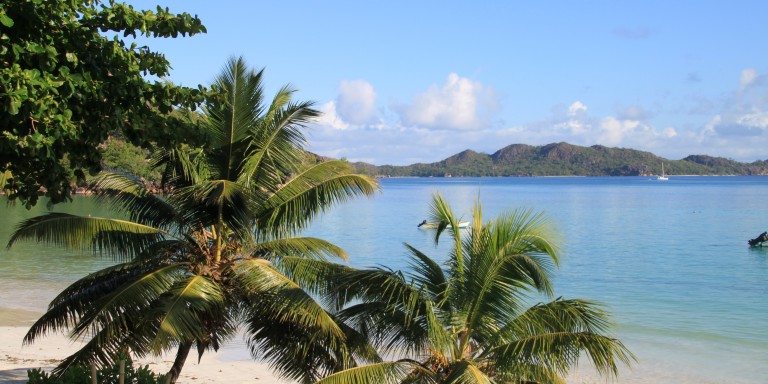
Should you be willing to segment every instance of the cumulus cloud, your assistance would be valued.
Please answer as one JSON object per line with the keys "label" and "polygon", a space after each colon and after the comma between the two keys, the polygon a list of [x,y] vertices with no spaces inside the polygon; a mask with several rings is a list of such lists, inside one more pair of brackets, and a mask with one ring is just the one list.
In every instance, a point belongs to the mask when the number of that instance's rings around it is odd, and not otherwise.
{"label": "cumulus cloud", "polygon": [[672,159],[679,159],[691,154],[704,154],[734,158],[740,162],[766,158],[764,148],[768,147],[768,84],[761,73],[749,68],[739,72],[739,83],[734,82],[730,93],[718,98],[691,96],[681,107],[666,106],[666,113],[671,109],[678,113],[680,121],[661,121],[665,111],[653,103],[652,114],[645,105],[614,106],[612,112],[599,112],[606,106],[582,99],[553,106],[551,115],[537,120],[516,122],[502,126],[488,124],[499,104],[492,88],[452,73],[442,84],[433,86],[414,96],[411,104],[375,110],[376,94],[372,86],[362,81],[342,83],[338,98],[320,107],[324,113],[311,144],[313,151],[325,155],[378,164],[402,165],[438,161],[466,149],[490,153],[510,144],[520,143],[538,145],[564,141],[587,146],[596,144],[645,150]]}
{"label": "cumulus cloud", "polygon": [[744,115],[737,120],[739,124],[764,129],[768,128],[768,112],[764,111],[760,111],[760,112]]}
{"label": "cumulus cloud", "polygon": [[635,120],[621,120],[614,117],[606,117],[602,119],[599,127],[600,131],[598,142],[605,145],[615,146],[623,143],[626,137],[632,134],[640,125],[639,121]]}
{"label": "cumulus cloud", "polygon": [[466,78],[461,77],[457,74],[451,73],[442,85],[430,87],[427,91],[415,96],[412,105],[395,106],[395,110],[399,112],[401,121],[407,125],[441,129],[472,130],[487,127],[492,114],[498,110],[498,99],[492,88]]}
{"label": "cumulus cloud", "polygon": [[[575,101],[566,108],[562,105],[557,106],[552,109],[553,115],[549,121],[544,121],[528,125],[527,129],[537,132],[541,137],[538,141],[544,140],[565,141],[557,138],[566,135],[571,142],[575,143],[579,142],[579,137],[582,137],[588,133],[591,127],[590,117],[587,114],[588,107],[580,101]],[[551,137],[551,139],[545,139],[545,137]]]}
{"label": "cumulus cloud", "polygon": [[373,122],[377,115],[376,101],[377,95],[372,85],[365,81],[361,80],[356,80],[352,81],[342,81],[339,87],[340,92],[336,101],[336,110],[339,116],[345,121],[351,124],[360,125],[367,124]]}
{"label": "cumulus cloud", "polygon": [[768,90],[764,82],[760,81],[761,76],[754,68],[747,68],[740,71],[739,90],[735,92],[726,100],[718,114],[712,117],[702,130],[702,136],[718,136],[724,139],[731,137],[738,138],[764,136],[768,133]]}
{"label": "cumulus cloud", "polygon": [[738,116],[733,119],[718,119],[711,127],[710,131],[718,135],[725,137],[731,136],[740,137],[753,137],[762,136],[768,133],[768,112],[761,111],[761,112],[752,113]]}
{"label": "cumulus cloud", "polygon": [[568,115],[571,116],[575,116],[580,113],[586,112],[588,107],[579,101],[576,101],[569,106],[568,111]]}
{"label": "cumulus cloud", "polygon": [[337,113],[336,103],[333,100],[322,105],[318,110],[322,113],[314,122],[323,126],[327,126],[337,130],[345,130],[349,128],[349,124],[343,121],[343,120]]}

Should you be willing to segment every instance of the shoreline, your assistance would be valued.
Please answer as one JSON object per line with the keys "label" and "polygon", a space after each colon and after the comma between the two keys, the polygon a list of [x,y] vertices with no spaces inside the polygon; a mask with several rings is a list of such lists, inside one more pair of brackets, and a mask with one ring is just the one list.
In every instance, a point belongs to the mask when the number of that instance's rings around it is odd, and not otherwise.
{"label": "shoreline", "polygon": [[[43,313],[39,311],[21,310],[16,308],[0,307],[0,383],[9,384],[27,384],[27,370],[39,368],[49,371],[55,367],[59,361],[72,353],[79,347],[79,343],[73,341],[61,334],[52,334],[42,338],[30,345],[22,345],[23,338],[31,325]],[[178,384],[223,383],[296,384],[293,381],[282,379],[273,374],[267,363],[253,360],[241,338],[237,338],[225,344],[216,352],[206,352],[198,364],[195,353],[191,353],[178,380]],[[680,371],[660,356],[648,356],[637,352],[639,361],[631,367],[620,365],[618,379],[599,375],[586,358],[582,359],[566,378],[566,384],[657,384],[661,383],[690,384],[720,384],[722,381],[704,376],[698,372],[688,372]],[[134,360],[134,367],[146,366],[156,374],[165,373],[171,368],[174,356],[171,354],[166,356],[145,358]],[[735,378],[730,383],[752,383]]]}
{"label": "shoreline", "polygon": [[[27,370],[38,368],[49,371],[55,367],[58,362],[76,350],[80,345],[61,334],[53,334],[40,339],[31,345],[21,345],[29,326],[0,326],[0,382],[7,384],[27,384]],[[217,352],[206,352],[199,363],[193,353],[189,357],[178,380],[178,384],[223,383],[294,384],[292,381],[281,379],[272,373],[267,363],[251,360],[247,354],[247,350],[242,342],[234,341],[225,345]],[[714,384],[719,383],[675,371],[673,366],[653,364],[649,366],[636,365],[632,369],[621,365],[618,379],[598,375],[585,359],[565,380],[567,384],[607,384],[611,383],[640,384],[665,383]],[[134,360],[134,367],[146,366],[155,373],[166,373],[173,362],[173,354],[161,357],[138,359]],[[0,311],[7,320],[7,312]]]}

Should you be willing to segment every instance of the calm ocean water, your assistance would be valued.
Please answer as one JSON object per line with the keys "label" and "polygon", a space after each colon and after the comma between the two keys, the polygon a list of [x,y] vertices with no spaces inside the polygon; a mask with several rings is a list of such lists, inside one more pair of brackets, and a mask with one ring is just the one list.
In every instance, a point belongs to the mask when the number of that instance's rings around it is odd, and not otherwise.
{"label": "calm ocean water", "polygon": [[[507,209],[522,207],[546,212],[558,226],[563,240],[562,263],[554,284],[557,296],[595,299],[607,304],[619,324],[616,333],[640,359],[633,369],[622,369],[619,383],[734,383],[755,384],[768,382],[768,249],[750,249],[745,241],[768,229],[768,177],[673,177],[664,182],[644,177],[598,178],[416,178],[382,179],[382,192],[374,198],[357,200],[335,208],[320,217],[307,234],[328,239],[347,250],[352,266],[384,265],[396,269],[406,268],[404,241],[437,258],[446,254],[443,247],[435,248],[429,232],[415,228],[427,215],[431,195],[439,190],[459,214],[469,218],[473,201],[481,199],[486,220]],[[112,263],[108,260],[73,254],[25,243],[0,253],[0,311],[40,311],[63,286],[88,272]],[[0,241],[6,242],[14,223],[44,211],[42,205],[29,212],[21,207],[1,207]],[[71,204],[56,210],[100,214],[90,198],[78,198]]]}

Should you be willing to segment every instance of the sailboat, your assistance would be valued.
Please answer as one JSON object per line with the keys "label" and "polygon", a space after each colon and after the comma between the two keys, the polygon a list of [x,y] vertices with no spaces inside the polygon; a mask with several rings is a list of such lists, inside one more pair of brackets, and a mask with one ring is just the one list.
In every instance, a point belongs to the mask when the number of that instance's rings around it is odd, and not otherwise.
{"label": "sailboat", "polygon": [[665,173],[664,170],[664,166],[662,161],[662,171],[661,175],[657,176],[657,180],[664,181],[668,180],[668,178]]}

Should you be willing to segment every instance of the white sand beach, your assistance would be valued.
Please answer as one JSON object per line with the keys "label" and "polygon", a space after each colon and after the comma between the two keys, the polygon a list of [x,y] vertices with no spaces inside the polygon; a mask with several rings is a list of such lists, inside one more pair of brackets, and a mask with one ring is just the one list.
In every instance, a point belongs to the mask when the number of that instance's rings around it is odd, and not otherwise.
{"label": "white sand beach", "polygon": [[[0,383],[15,384],[27,383],[27,370],[35,368],[52,369],[63,358],[67,356],[76,349],[77,345],[72,343],[69,339],[61,335],[55,335],[47,337],[31,345],[22,346],[22,340],[28,327],[12,326],[2,326],[0,330]],[[206,353],[198,364],[196,357],[191,355],[184,367],[178,383],[248,383],[269,384],[286,383],[275,377],[264,363],[259,363],[249,360],[242,360],[230,361],[222,356],[222,352],[216,353]],[[148,365],[151,370],[157,373],[166,373],[172,363],[172,357],[152,360],[140,360],[134,363],[135,366]]]}
{"label": "white sand beach", "polygon": [[[22,340],[28,328],[24,326],[0,326],[0,383],[13,384],[22,384],[27,382],[27,370],[36,368],[51,369],[62,359],[75,350],[78,346],[62,335],[49,336],[31,345],[22,345]],[[277,378],[265,363],[254,362],[236,351],[224,348],[216,353],[206,353],[198,364],[195,356],[190,355],[178,383],[230,383],[283,384],[291,382]],[[606,384],[612,381],[583,369],[568,378],[568,384]],[[134,366],[148,365],[151,370],[157,373],[166,373],[172,363],[172,356],[163,358],[138,360]],[[635,384],[680,382],[671,377],[658,381],[638,373],[622,375],[617,382]],[[690,384],[698,381],[683,381]],[[657,372],[656,379],[660,378]]]}
{"label": "white sand beach", "polygon": [[[22,340],[28,328],[20,326],[1,326],[0,331],[0,383],[13,384],[27,384],[27,370],[37,368],[49,370],[55,367],[59,360],[67,356],[78,346],[62,335],[49,336],[31,345],[22,345]],[[214,353],[206,353],[198,364],[196,357],[191,355],[184,367],[178,382],[186,384],[193,383],[233,383],[280,384],[290,383],[289,381],[281,380],[271,373],[267,365],[249,360],[231,360],[227,350]],[[172,363],[172,356],[160,359],[146,359],[135,361],[134,366],[148,365],[151,370],[157,373],[166,373]],[[569,384],[594,384],[611,382],[604,378],[584,373],[569,378]]]}
{"label": "white sand beach", "polygon": [[[49,370],[55,367],[58,362],[76,350],[77,345],[61,334],[47,336],[31,345],[23,345],[22,340],[30,325],[42,313],[0,307],[0,384],[20,384],[27,383],[27,370],[37,368]],[[288,384],[293,382],[280,379],[271,372],[267,364],[251,360],[242,341],[237,340],[223,346],[217,353],[207,352],[198,364],[196,355],[191,353],[178,382],[183,384],[224,383]],[[691,384],[719,384],[718,380],[709,380],[698,375],[689,377],[684,373],[679,372],[673,367],[660,362],[645,361],[630,368],[622,367],[618,381],[598,375],[587,363],[583,364],[567,378],[567,384],[607,384],[611,383],[632,384],[656,384],[660,383]],[[157,373],[166,373],[172,363],[172,355],[155,359],[141,359],[134,362],[135,366],[149,365],[149,369]],[[742,383],[737,378],[732,383]]]}

